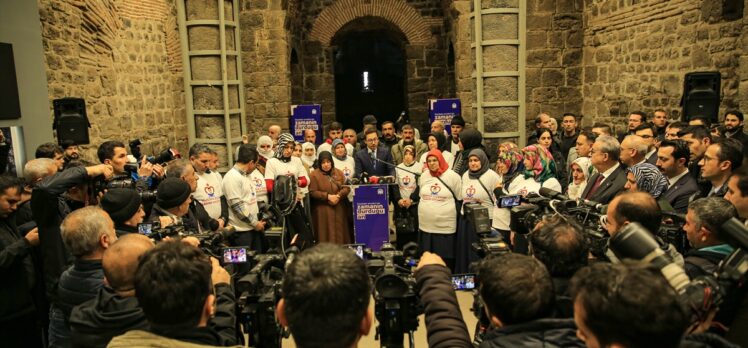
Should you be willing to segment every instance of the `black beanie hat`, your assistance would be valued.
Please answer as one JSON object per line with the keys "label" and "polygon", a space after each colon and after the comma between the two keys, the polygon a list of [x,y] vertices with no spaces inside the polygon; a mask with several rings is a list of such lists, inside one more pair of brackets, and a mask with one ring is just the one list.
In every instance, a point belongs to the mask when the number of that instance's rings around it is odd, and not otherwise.
{"label": "black beanie hat", "polygon": [[167,178],[159,184],[157,192],[157,202],[158,206],[164,209],[169,209],[180,205],[190,196],[191,192],[190,184],[178,178]]}
{"label": "black beanie hat", "polygon": [[453,117],[450,124],[453,125],[458,125],[464,127],[465,127],[466,124],[464,120],[461,116],[457,116]]}
{"label": "black beanie hat", "polygon": [[139,194],[134,189],[120,188],[108,189],[106,193],[101,199],[100,204],[101,208],[107,212],[115,224],[120,224],[131,218],[138,210],[142,202]]}

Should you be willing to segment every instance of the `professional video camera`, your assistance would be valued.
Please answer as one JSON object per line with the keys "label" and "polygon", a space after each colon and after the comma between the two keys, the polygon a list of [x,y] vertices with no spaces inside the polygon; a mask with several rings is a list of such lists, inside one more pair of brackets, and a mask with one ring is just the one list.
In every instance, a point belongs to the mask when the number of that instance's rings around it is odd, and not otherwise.
{"label": "professional video camera", "polygon": [[274,250],[266,254],[253,254],[252,258],[255,263],[249,272],[237,281],[237,290],[240,294],[238,303],[239,307],[239,320],[243,327],[244,332],[248,333],[250,347],[270,348],[281,347],[281,342],[284,337],[289,337],[287,330],[283,329],[276,320],[275,313],[276,306],[281,297],[282,280],[286,269],[292,262],[299,250],[294,245],[284,253]]}
{"label": "professional video camera", "polygon": [[167,226],[161,226],[161,224],[158,220],[151,222],[146,222],[138,224],[138,232],[148,237],[154,241],[159,242],[167,237],[177,237],[182,236],[186,234],[186,230],[183,224],[174,224]]}
{"label": "professional video camera", "polygon": [[604,259],[607,246],[608,235],[605,226],[602,226],[601,219],[608,207],[595,202],[581,200],[577,201],[572,200],[558,192],[547,188],[540,188],[540,195],[532,195],[522,199],[522,204],[511,209],[511,221],[510,225],[513,231],[522,234],[530,233],[545,215],[559,214],[567,218],[571,218],[574,223],[578,224],[581,228],[588,243],[592,254],[597,258]]}
{"label": "professional video camera", "polygon": [[266,222],[265,228],[269,229],[276,226],[282,226],[283,222],[283,215],[279,208],[274,205],[269,204],[265,202],[258,202],[259,213],[257,214],[258,220]]}
{"label": "professional video camera", "polygon": [[389,243],[384,243],[380,251],[367,253],[367,266],[374,285],[373,294],[375,301],[375,314],[379,324],[377,328],[377,337],[380,341],[381,347],[403,347],[403,337],[405,333],[409,333],[410,347],[414,347],[414,338],[413,333],[418,327],[418,316],[423,312],[417,292],[414,288],[416,282],[410,269],[418,263],[416,259],[418,246],[414,243],[409,243],[404,246],[402,251],[398,251]]}
{"label": "professional video camera", "polygon": [[[146,157],[147,161],[153,164],[162,164],[167,163],[175,159],[181,158],[181,156],[177,150],[173,147],[169,147],[164,150],[157,156],[150,156]],[[140,147],[142,143],[140,139],[136,139],[129,142],[130,152],[136,159],[141,160],[143,155]]]}
{"label": "professional video camera", "polygon": [[189,235],[196,238],[200,241],[199,247],[204,253],[223,261],[223,249],[229,247],[229,240],[233,237],[235,230],[234,228],[230,226],[219,231],[199,234]]}
{"label": "professional video camera", "polygon": [[748,229],[738,220],[734,218],[724,223],[719,229],[719,233],[736,249],[720,263],[718,270],[711,276],[698,277],[690,280],[683,269],[672,261],[662,249],[651,233],[638,223],[630,223],[610,238],[610,248],[619,259],[624,260],[644,261],[658,269],[669,283],[678,293],[682,301],[691,309],[693,322],[702,322],[708,318],[709,314],[720,306],[728,295],[734,292],[743,285],[748,269]]}

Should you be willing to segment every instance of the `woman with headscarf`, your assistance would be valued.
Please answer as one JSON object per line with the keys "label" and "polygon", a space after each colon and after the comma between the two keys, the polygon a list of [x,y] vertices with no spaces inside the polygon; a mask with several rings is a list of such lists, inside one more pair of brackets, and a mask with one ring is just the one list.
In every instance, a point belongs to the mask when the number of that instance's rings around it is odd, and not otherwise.
{"label": "woman with headscarf", "polygon": [[349,155],[346,145],[342,139],[336,139],[332,141],[332,150],[333,160],[335,168],[340,170],[343,173],[345,181],[352,178],[355,170],[355,161],[353,157]]}
{"label": "woman with headscarf", "polygon": [[420,200],[418,206],[419,228],[420,232],[419,239],[419,245],[423,251],[428,251],[438,254],[452,270],[454,270],[455,258],[455,237],[457,226],[457,217],[460,207],[461,177],[449,169],[447,164],[442,155],[441,151],[435,149],[429,151],[427,155],[427,169],[420,177],[418,183]]}
{"label": "woman with headscarf", "polygon": [[556,169],[555,174],[556,177],[561,184],[562,188],[565,189],[568,183],[566,169],[565,159],[561,151],[560,146],[553,135],[553,131],[547,128],[539,128],[534,133],[534,135],[537,140],[537,144],[545,148],[552,156],[554,160]]}
{"label": "woman with headscarf", "polygon": [[556,170],[556,164],[551,154],[548,149],[542,146],[535,145],[531,145],[522,149],[524,167],[524,171],[522,175],[518,175],[509,185],[508,194],[518,194],[522,196],[526,196],[531,193],[537,194],[542,186],[554,190],[558,192],[562,192],[561,184],[555,176]]}
{"label": "woman with headscarf", "polygon": [[[441,151],[443,156],[449,167],[449,169],[452,169],[452,165],[454,161],[454,155],[445,149],[447,141],[446,136],[442,133],[438,132],[428,134],[427,141],[428,151],[435,149]],[[426,170],[426,161],[427,153],[425,153],[420,157],[419,161],[422,165],[424,170]]]}
{"label": "woman with headscarf", "polygon": [[[413,145],[405,145],[403,152],[403,162],[398,165],[395,169],[396,185],[390,185],[390,197],[394,207],[394,217],[396,224],[396,241],[399,250],[408,242],[416,242],[417,238],[418,224],[418,205],[419,199],[418,182],[419,173],[422,171],[415,160],[416,150]],[[410,226],[401,225],[396,222],[404,220],[410,221]]]}
{"label": "woman with headscarf", "polygon": [[[265,171],[265,179],[268,195],[272,195],[275,179],[279,176],[290,176],[297,180],[297,186],[298,188],[296,200],[301,202],[304,196],[308,191],[309,177],[304,168],[300,158],[292,156],[295,142],[293,136],[288,133],[282,133],[278,139],[278,146],[273,158],[268,159]],[[300,235],[301,240],[299,245],[303,248],[309,246],[313,243],[313,237],[301,205],[297,204],[291,213],[286,217],[289,219],[290,231],[289,238],[296,234]]]}
{"label": "woman with headscarf", "polygon": [[317,158],[316,149],[314,144],[310,142],[306,142],[302,144],[302,153],[301,160],[304,165],[311,169],[313,167],[314,163]]}
{"label": "woman with headscarf", "polygon": [[[507,191],[509,185],[517,175],[523,174],[524,168],[522,153],[518,146],[512,142],[504,142],[499,145],[498,150],[498,157],[495,169],[501,180],[492,189],[497,200],[508,194]],[[510,210],[507,208],[500,208],[498,202],[493,206],[492,228],[500,232],[507,241],[509,240],[510,228]]]}
{"label": "woman with headscarf", "polygon": [[264,174],[265,167],[268,160],[274,157],[273,140],[269,136],[263,135],[258,138],[257,145],[257,151],[260,156],[258,160],[258,164],[260,172]]}
{"label": "woman with headscarf", "polygon": [[319,154],[316,168],[311,174],[310,194],[312,203],[312,219],[318,242],[325,242],[339,244],[351,244],[351,234],[349,229],[351,216],[345,206],[348,202],[346,198],[351,188],[344,185],[344,175],[339,169],[335,168],[332,154],[326,150]]}
{"label": "woman with headscarf", "polygon": [[465,205],[470,204],[478,204],[487,209],[489,219],[493,218],[493,209],[496,199],[493,190],[501,181],[500,177],[497,173],[490,169],[488,157],[482,149],[472,149],[468,156],[468,170],[462,176],[460,196],[463,198],[463,203],[462,216],[459,220],[458,228],[456,256],[456,273],[468,273],[470,263],[478,260],[478,255],[473,252],[471,248],[472,243],[478,242],[475,227],[471,221],[465,217]]}
{"label": "woman with headscarf", "polygon": [[572,180],[567,189],[567,196],[571,199],[577,200],[576,199],[580,198],[587,185],[587,181],[591,175],[591,160],[587,157],[579,157],[571,163]]}
{"label": "woman with headscarf", "polygon": [[459,136],[459,145],[461,150],[455,155],[455,160],[452,168],[460,177],[468,170],[467,168],[468,156],[471,150],[478,148],[482,148],[482,140],[483,142],[482,134],[477,130],[470,128],[462,131]]}
{"label": "woman with headscarf", "polygon": [[657,200],[667,189],[669,185],[668,179],[663,175],[657,167],[647,162],[643,162],[627,168],[627,181],[624,187],[624,189],[630,192],[646,192],[651,194]]}

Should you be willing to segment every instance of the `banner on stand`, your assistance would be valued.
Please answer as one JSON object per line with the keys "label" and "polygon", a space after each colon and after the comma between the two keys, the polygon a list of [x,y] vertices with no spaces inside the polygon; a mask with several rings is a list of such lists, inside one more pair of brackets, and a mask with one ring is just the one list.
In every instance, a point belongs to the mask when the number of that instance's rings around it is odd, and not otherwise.
{"label": "banner on stand", "polygon": [[322,138],[321,115],[321,105],[317,104],[313,104],[309,105],[291,105],[291,114],[289,122],[290,131],[296,142],[304,142],[304,130],[311,129],[316,132],[316,143],[320,144]]}
{"label": "banner on stand", "polygon": [[363,243],[374,251],[380,251],[383,243],[389,242],[388,185],[363,185],[355,188],[353,204],[353,213],[355,237],[355,243]]}
{"label": "banner on stand", "polygon": [[460,99],[429,99],[429,116],[430,124],[437,120],[441,121],[444,125],[448,133],[451,134],[451,124],[452,118],[461,115],[461,103]]}

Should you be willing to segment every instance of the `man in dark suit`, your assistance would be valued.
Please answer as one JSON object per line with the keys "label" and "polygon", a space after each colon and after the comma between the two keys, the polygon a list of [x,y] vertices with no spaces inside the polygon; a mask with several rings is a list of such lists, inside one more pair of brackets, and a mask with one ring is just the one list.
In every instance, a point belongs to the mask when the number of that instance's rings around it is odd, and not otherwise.
{"label": "man in dark suit", "polygon": [[[366,147],[356,153],[355,159],[355,171],[354,176],[359,179],[362,173],[366,172],[371,176],[389,176],[394,175],[394,164],[391,154],[386,147],[379,147],[379,138],[376,130],[368,130],[365,134]],[[374,158],[381,160],[377,162]]]}
{"label": "man in dark suit", "polygon": [[582,198],[599,203],[608,204],[618,193],[622,191],[626,182],[626,175],[622,167],[619,162],[620,151],[621,151],[619,142],[613,136],[602,135],[596,139],[591,152],[591,163],[599,172],[591,176],[583,193]]}
{"label": "man in dark suit", "polygon": [[644,156],[646,162],[656,166],[657,159],[656,134],[655,128],[651,124],[647,123],[634,128],[634,134],[642,138],[644,143],[647,145],[647,151]]}
{"label": "man in dark suit", "polygon": [[660,198],[667,200],[670,205],[674,208],[676,212],[684,214],[687,212],[689,202],[692,196],[700,191],[695,179],[690,174],[687,166],[690,158],[690,151],[688,147],[688,143],[682,140],[666,140],[661,143],[658,154],[657,166],[664,175],[668,178],[669,184],[668,190]]}

